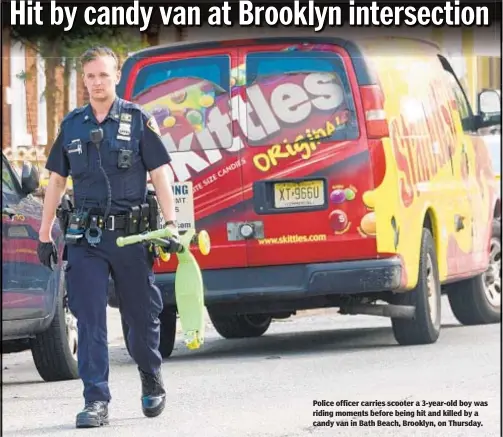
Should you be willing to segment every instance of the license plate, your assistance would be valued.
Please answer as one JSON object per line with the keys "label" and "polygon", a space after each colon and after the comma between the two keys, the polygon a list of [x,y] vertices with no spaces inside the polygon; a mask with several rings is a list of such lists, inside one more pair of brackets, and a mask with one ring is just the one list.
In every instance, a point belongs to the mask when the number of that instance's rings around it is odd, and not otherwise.
{"label": "license plate", "polygon": [[274,190],[275,208],[283,209],[286,208],[294,208],[311,207],[323,205],[325,203],[324,186],[323,181],[319,180],[315,181],[303,181],[298,183],[290,182],[275,183]]}

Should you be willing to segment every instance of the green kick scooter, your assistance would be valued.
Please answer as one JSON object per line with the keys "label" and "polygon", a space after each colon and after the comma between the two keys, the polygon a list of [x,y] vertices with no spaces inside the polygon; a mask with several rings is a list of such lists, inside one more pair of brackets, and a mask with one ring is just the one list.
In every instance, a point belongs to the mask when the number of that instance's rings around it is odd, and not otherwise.
{"label": "green kick scooter", "polygon": [[196,234],[195,229],[190,229],[180,236],[180,241],[179,249],[175,252],[169,249],[173,246],[170,240],[173,235],[167,227],[158,230],[117,238],[116,243],[119,247],[140,243],[153,243],[158,250],[160,258],[164,261],[169,261],[171,253],[175,253],[178,259],[178,265],[175,277],[175,296],[177,308],[187,348],[192,350],[197,349],[204,343],[205,326],[204,319],[204,285],[201,271],[196,259],[189,249],[192,244],[197,244],[200,252],[206,256],[210,251],[210,239],[208,233],[203,230]]}

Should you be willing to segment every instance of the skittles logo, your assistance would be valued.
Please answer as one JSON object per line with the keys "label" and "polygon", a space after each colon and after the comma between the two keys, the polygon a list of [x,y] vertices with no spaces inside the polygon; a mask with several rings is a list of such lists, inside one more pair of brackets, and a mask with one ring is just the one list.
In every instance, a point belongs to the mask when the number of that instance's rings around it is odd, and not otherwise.
{"label": "skittles logo", "polygon": [[451,117],[445,96],[440,96],[440,91],[431,87],[428,98],[430,103],[429,107],[425,108],[420,101],[406,97],[402,101],[402,108],[414,106],[414,118],[409,111],[402,110],[400,118],[393,120],[390,124],[390,134],[395,154],[396,163],[399,173],[400,193],[404,207],[410,207],[416,198],[420,196],[420,183],[432,180],[446,165],[450,165],[453,175],[454,171],[452,159],[456,143],[454,122]]}

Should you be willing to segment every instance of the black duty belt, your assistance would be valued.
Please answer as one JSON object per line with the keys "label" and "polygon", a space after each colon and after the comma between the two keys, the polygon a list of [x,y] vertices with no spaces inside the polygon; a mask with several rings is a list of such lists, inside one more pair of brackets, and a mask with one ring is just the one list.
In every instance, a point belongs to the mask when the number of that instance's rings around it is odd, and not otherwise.
{"label": "black duty belt", "polygon": [[103,210],[92,209],[86,212],[86,228],[96,226],[104,230],[109,230],[113,231],[118,230],[124,230],[128,235],[142,232],[150,228],[150,209],[148,204],[143,204],[139,206],[131,208],[131,211],[118,211],[117,214],[109,215],[107,220],[104,219],[105,215]]}
{"label": "black duty belt", "polygon": [[98,216],[98,221],[99,227],[103,229],[112,231],[117,230],[123,230],[127,228],[127,221],[128,217],[125,215],[109,215],[105,223],[104,216]]}

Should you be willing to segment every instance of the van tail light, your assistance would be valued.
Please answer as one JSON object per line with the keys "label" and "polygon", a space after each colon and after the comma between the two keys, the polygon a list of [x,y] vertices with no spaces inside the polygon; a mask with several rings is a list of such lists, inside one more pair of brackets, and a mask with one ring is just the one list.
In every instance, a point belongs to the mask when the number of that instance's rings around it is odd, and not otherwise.
{"label": "van tail light", "polygon": [[368,139],[379,139],[389,136],[389,129],[384,108],[384,96],[380,87],[376,85],[371,85],[369,86],[361,86],[360,91],[362,99],[363,108],[365,116],[367,135]]}

